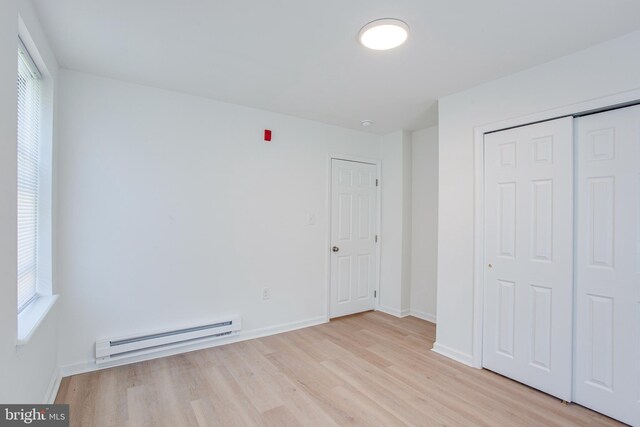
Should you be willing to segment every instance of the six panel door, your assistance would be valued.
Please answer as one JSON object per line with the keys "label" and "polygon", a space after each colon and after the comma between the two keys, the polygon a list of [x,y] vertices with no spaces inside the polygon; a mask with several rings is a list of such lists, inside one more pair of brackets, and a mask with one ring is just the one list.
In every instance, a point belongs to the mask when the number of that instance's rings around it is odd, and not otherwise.
{"label": "six panel door", "polygon": [[640,425],[640,106],[635,106],[577,118],[577,171],[578,189],[577,193],[576,280],[576,336],[575,401],[632,425]]}
{"label": "six panel door", "polygon": [[331,169],[332,176],[331,195],[331,265],[330,318],[374,309],[374,294],[377,272],[376,244],[375,240],[377,224],[376,212],[377,200],[376,181],[377,169],[376,165],[364,163],[333,159]]}
{"label": "six panel door", "polygon": [[485,157],[485,256],[483,330],[483,366],[489,369],[565,400],[571,401],[572,341],[572,285],[573,223],[572,118],[559,119],[484,135]]}

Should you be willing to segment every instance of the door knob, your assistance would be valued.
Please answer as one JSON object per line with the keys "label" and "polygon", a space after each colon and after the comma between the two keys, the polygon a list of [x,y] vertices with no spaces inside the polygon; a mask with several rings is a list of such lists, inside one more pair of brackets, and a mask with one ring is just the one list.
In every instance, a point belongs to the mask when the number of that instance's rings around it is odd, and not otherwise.
{"label": "door knob", "polygon": [[337,252],[339,251],[339,247],[335,246],[333,246],[332,249],[333,252]]}
{"label": "door knob", "polygon": [[488,264],[488,268],[492,269],[491,268],[493,267],[492,264]]}

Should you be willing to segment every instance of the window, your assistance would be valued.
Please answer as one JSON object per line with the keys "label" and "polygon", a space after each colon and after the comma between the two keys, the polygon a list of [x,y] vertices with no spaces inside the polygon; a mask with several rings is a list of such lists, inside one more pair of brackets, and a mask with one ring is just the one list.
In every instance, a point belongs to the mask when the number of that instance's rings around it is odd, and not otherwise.
{"label": "window", "polygon": [[17,295],[18,314],[38,297],[38,245],[40,162],[40,140],[42,109],[42,77],[31,57],[21,41],[18,46],[17,105],[17,239],[17,275],[18,279],[17,288]]}

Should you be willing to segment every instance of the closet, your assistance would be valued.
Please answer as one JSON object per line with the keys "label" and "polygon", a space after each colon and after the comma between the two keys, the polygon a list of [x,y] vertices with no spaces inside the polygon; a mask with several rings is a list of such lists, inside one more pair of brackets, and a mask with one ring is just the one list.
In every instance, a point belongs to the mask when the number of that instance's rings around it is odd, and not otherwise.
{"label": "closet", "polygon": [[566,117],[484,135],[484,248],[483,367],[509,377],[567,401],[573,401],[632,425],[640,425],[640,105],[577,117]]}

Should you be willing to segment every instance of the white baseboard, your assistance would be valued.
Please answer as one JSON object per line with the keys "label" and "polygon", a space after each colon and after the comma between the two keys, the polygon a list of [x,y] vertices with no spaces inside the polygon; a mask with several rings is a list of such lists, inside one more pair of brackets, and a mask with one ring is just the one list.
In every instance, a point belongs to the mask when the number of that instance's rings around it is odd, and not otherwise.
{"label": "white baseboard", "polygon": [[436,315],[419,310],[413,309],[410,310],[410,315],[418,318],[432,323],[436,323]]}
{"label": "white baseboard", "polygon": [[43,404],[53,404],[57,395],[60,385],[62,378],[60,368],[56,368],[53,373],[47,390],[43,399]]}
{"label": "white baseboard", "polygon": [[105,362],[98,365],[94,360],[62,366],[60,369],[60,378],[103,369],[149,360],[160,358],[233,343],[278,334],[321,324],[328,322],[324,315],[319,317],[252,330],[242,331],[236,335],[227,338],[212,340],[207,340],[151,354],[146,354],[129,358],[125,360],[116,360],[112,362]]}
{"label": "white baseboard", "polygon": [[408,309],[400,310],[393,308],[387,307],[380,305],[378,305],[375,309],[376,311],[380,311],[384,313],[392,315],[400,318],[405,317],[410,315],[410,310]]}
{"label": "white baseboard", "polygon": [[435,342],[432,351],[468,366],[473,367],[473,359],[471,355],[464,353],[447,346]]}

